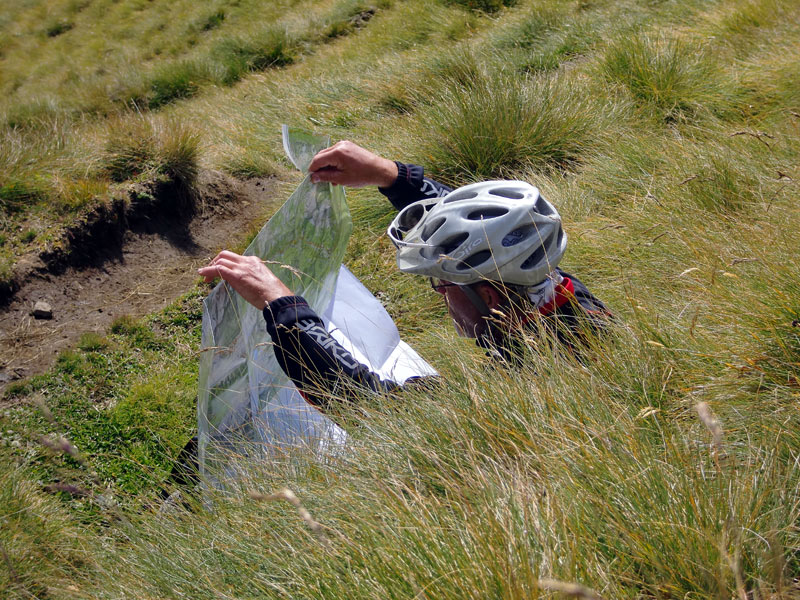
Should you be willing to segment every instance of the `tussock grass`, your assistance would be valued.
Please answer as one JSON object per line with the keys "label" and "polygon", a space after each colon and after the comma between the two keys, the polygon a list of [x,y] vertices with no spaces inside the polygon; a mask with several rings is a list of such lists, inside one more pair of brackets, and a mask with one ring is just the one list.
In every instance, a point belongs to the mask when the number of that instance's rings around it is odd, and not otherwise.
{"label": "tussock grass", "polygon": [[321,39],[331,40],[338,37],[352,33],[356,30],[364,27],[375,14],[377,9],[388,8],[392,5],[391,0],[383,0],[373,3],[363,0],[342,0],[334,5],[329,13],[318,18],[314,21],[311,27]]}
{"label": "tussock grass", "polygon": [[[474,52],[458,52],[450,51],[436,55],[416,68],[411,79],[404,73],[399,77],[381,83],[379,103],[382,109],[400,113],[410,114],[419,107],[438,103],[440,99],[440,89],[452,87],[456,95],[460,89],[469,89],[477,81],[486,76],[482,59]],[[437,81],[437,86],[430,86],[429,81]]]}
{"label": "tussock grass", "polygon": [[624,135],[617,138],[614,144],[599,155],[586,170],[580,184],[591,192],[596,201],[593,210],[607,210],[621,202],[629,202],[631,198],[655,192],[670,168],[670,153],[680,153],[683,149],[678,149],[658,137],[645,135],[639,132],[629,135]]}
{"label": "tussock grass", "polygon": [[281,173],[281,169],[270,155],[262,152],[254,151],[249,151],[238,148],[229,153],[224,167],[225,171],[237,177],[244,179],[259,177],[265,177],[276,176]]}
{"label": "tussock grass", "polygon": [[149,178],[164,176],[190,191],[197,177],[200,140],[198,132],[188,125],[177,120],[155,118],[147,116],[131,116],[112,127],[106,146],[103,167],[113,181],[124,181],[140,178]]}
{"label": "tussock grass", "polygon": [[569,61],[578,59],[585,54],[598,40],[597,36],[591,29],[583,27],[578,23],[574,29],[559,32],[548,39],[537,52],[521,53],[516,60],[519,69],[526,72],[536,73],[556,70]]}
{"label": "tussock grass", "polygon": [[198,92],[201,84],[208,79],[207,72],[199,62],[188,60],[161,66],[152,77],[150,84],[150,93],[147,102],[149,108],[155,109],[176,100],[191,97]]}
{"label": "tussock grass", "polygon": [[[8,93],[3,103],[11,113],[25,113],[28,106],[57,100],[57,108],[64,112],[109,114],[135,106],[157,109],[176,100],[188,98],[211,85],[232,85],[249,72],[290,64],[302,53],[310,53],[317,46],[363,27],[377,8],[360,0],[343,0],[304,5],[305,13],[300,19],[286,18],[284,12],[289,6],[260,4],[252,0],[226,8],[208,8],[185,1],[174,4],[160,1],[152,6],[139,6],[135,0],[125,0],[112,11],[95,10],[96,14],[75,16],[73,8],[66,7],[65,17],[57,17],[51,28],[54,33],[50,44],[37,44],[33,38],[25,38],[24,44],[17,39],[8,46],[17,68],[0,89]],[[106,35],[90,44],[82,37],[99,22],[109,25]],[[32,63],[46,79],[42,82],[30,80],[30,66],[26,71],[24,63]],[[79,64],[67,65],[61,50],[74,53]],[[23,30],[33,25],[23,19],[18,27]],[[31,15],[43,7],[39,5],[30,10]],[[378,2],[378,9],[390,3]]]}
{"label": "tussock grass", "polygon": [[[0,88],[0,178],[4,221],[0,226],[14,232],[28,219],[42,220],[38,228],[55,233],[61,224],[108,195],[109,183],[150,175],[173,179],[188,190],[193,186],[200,149],[186,126],[154,124],[153,128],[171,130],[171,135],[129,123],[128,112],[165,110],[206,90],[232,85],[251,73],[285,65],[312,55],[323,46],[364,28],[375,13],[391,6],[391,2],[366,3],[361,0],[327,0],[321,3],[295,2],[266,5],[250,0],[231,6],[205,7],[182,0],[177,3],[160,0],[145,6],[134,0],[125,0],[105,8],[92,4],[80,10],[67,0],[44,4],[35,1],[5,12],[0,28],[7,65]],[[217,167],[228,164],[237,175],[273,174],[279,170],[272,157],[256,156],[237,147]],[[67,21],[75,26],[52,38],[43,34],[42,23]],[[10,273],[21,250],[13,232],[3,271]],[[344,112],[336,122],[350,127],[355,121]],[[56,207],[56,211],[41,211],[43,205]]]}
{"label": "tussock grass", "polygon": [[709,33],[722,42],[734,55],[741,57],[750,53],[754,47],[763,47],[762,32],[786,20],[792,20],[791,9],[795,4],[786,0],[750,0],[729,4],[722,3],[718,11],[710,16],[708,27]]}
{"label": "tussock grass", "polygon": [[225,9],[217,8],[195,18],[188,28],[192,33],[202,33],[210,31],[219,27],[222,25],[226,17]]}
{"label": "tussock grass", "polygon": [[742,115],[755,125],[767,124],[771,125],[776,120],[781,123],[787,114],[800,113],[800,66],[794,58],[800,47],[796,40],[787,40],[775,44],[766,52],[745,62],[741,78],[741,84],[744,91],[740,104]]}
{"label": "tussock grass", "polygon": [[0,293],[10,294],[12,292],[16,289],[14,278],[14,262],[13,257],[8,255],[4,244],[0,245]]}
{"label": "tussock grass", "polygon": [[500,32],[494,43],[501,47],[530,49],[539,46],[550,33],[562,25],[570,9],[564,4],[551,2],[536,6],[525,12],[522,19]]}
{"label": "tussock grass", "polygon": [[668,121],[694,117],[699,109],[710,110],[725,100],[725,88],[712,59],[699,52],[695,44],[679,39],[640,33],[618,39],[607,49],[601,68],[603,73],[609,80],[623,85],[637,102],[643,106],[652,108],[661,119]]}
{"label": "tussock grass", "polygon": [[581,161],[592,148],[600,122],[600,107],[590,101],[583,91],[559,78],[549,79],[527,78],[501,72],[469,74],[467,81],[451,83],[419,116],[421,125],[418,136],[424,156],[428,157],[435,172],[449,182],[510,177],[524,168],[569,169]]}
{"label": "tussock grass", "polygon": [[62,198],[58,192],[66,186],[57,173],[81,173],[81,165],[72,165],[64,170],[62,161],[70,154],[69,148],[77,146],[75,137],[69,121],[61,116],[48,116],[29,121],[23,126],[0,130],[0,228],[15,229],[12,225],[46,204],[55,209],[52,214],[57,215],[65,210],[70,202],[80,203],[73,188]]}
{"label": "tussock grass", "polygon": [[15,129],[25,129],[30,128],[45,127],[55,119],[63,114],[63,111],[53,97],[40,97],[31,101],[11,106],[6,112],[5,117],[5,123],[8,128]]}
{"label": "tussock grass", "polygon": [[27,205],[38,202],[43,196],[42,190],[36,186],[36,182],[28,182],[24,180],[16,179],[9,179],[4,182],[0,189],[0,209],[7,214],[21,210]]}
{"label": "tussock grass", "polygon": [[229,85],[241,79],[247,72],[263,70],[267,68],[283,66],[293,62],[299,47],[299,38],[288,31],[285,27],[276,26],[266,29],[255,36],[247,37],[229,37],[219,40],[211,50],[211,57],[216,63],[216,67],[219,71],[219,81],[224,84]]}
{"label": "tussock grass", "polygon": [[192,97],[198,93],[202,87],[212,84],[233,85],[248,73],[291,64],[296,59],[302,40],[302,36],[291,32],[284,26],[276,25],[250,35],[228,36],[218,39],[210,49],[208,57],[188,59],[162,65],[150,77],[147,95],[147,108],[157,109],[173,101]]}
{"label": "tussock grass", "polygon": [[687,200],[695,203],[701,208],[714,211],[738,210],[748,206],[752,206],[765,199],[761,191],[760,182],[748,172],[737,167],[737,157],[730,157],[715,155],[698,157],[690,168],[692,172],[680,183],[685,185]]}
{"label": "tussock grass", "polygon": [[460,5],[470,10],[491,14],[495,13],[506,7],[515,6],[518,2],[518,0],[447,0],[451,3]]}
{"label": "tussock grass", "polygon": [[55,37],[60,35],[70,30],[74,27],[74,23],[66,20],[58,20],[48,25],[45,29],[45,34],[49,37]]}

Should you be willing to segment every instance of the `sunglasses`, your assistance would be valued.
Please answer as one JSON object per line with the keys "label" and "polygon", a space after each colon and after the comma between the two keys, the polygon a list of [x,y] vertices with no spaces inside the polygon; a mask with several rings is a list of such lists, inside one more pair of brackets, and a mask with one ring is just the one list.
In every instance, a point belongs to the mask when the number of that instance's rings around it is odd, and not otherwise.
{"label": "sunglasses", "polygon": [[431,287],[434,291],[440,294],[445,294],[445,288],[455,286],[459,285],[458,284],[444,280],[432,277],[429,278]]}

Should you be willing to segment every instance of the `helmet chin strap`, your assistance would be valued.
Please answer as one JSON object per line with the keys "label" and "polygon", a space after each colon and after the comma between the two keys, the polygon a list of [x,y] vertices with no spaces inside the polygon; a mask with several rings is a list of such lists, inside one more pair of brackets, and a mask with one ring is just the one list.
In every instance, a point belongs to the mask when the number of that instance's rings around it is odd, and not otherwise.
{"label": "helmet chin strap", "polygon": [[491,311],[489,307],[480,295],[470,287],[462,285],[458,286],[484,318],[484,331],[476,335],[476,340],[479,346],[486,349],[493,354],[506,361],[512,362],[515,356],[503,340],[507,339],[505,334],[497,326],[496,320],[490,319]]}
{"label": "helmet chin strap", "polygon": [[456,328],[462,337],[471,337],[475,336],[478,340],[487,337],[487,343],[491,338],[486,335],[491,326],[488,318],[491,314],[490,309],[484,300],[477,292],[467,285],[458,285],[458,287],[470,301],[472,304],[484,318],[482,326],[485,330],[480,333],[474,332],[468,332],[464,330],[456,323]]}
{"label": "helmet chin strap", "polygon": [[481,296],[470,287],[467,285],[458,285],[459,288],[471,302],[476,309],[480,312],[482,316],[487,317],[491,315],[490,309]]}

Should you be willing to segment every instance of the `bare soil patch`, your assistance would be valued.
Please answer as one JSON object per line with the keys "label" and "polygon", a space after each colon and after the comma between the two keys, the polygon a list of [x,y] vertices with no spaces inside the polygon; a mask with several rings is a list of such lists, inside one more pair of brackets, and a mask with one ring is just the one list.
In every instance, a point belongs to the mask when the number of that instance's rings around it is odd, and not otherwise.
{"label": "bare soil patch", "polygon": [[[0,391],[11,381],[43,372],[52,365],[60,351],[75,344],[80,335],[88,331],[104,333],[115,318],[123,315],[140,316],[161,309],[190,289],[197,278],[196,269],[224,248],[234,246],[256,224],[264,221],[279,205],[273,181],[268,179],[235,180],[220,173],[206,172],[200,178],[193,210],[174,210],[176,203],[155,198],[146,189],[132,190],[132,194],[156,200],[142,210],[130,212],[123,219],[105,218],[106,227],[100,227],[96,219],[73,231],[68,251],[52,256],[33,257],[28,271],[15,294],[0,311]],[[51,320],[35,319],[31,313],[35,303],[43,300],[52,306],[53,315]],[[171,191],[162,189],[154,192],[164,194]]]}

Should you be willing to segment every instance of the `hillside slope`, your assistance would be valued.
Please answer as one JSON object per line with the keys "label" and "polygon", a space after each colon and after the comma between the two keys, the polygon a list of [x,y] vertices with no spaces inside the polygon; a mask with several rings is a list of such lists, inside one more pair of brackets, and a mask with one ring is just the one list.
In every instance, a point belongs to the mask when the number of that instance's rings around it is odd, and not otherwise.
{"label": "hillside slope", "polygon": [[[73,598],[370,597],[799,598],[800,573],[800,293],[797,234],[800,151],[800,9],[791,0],[527,1],[512,2],[248,2],[174,3],[174,19],[164,17],[167,3],[129,0],[47,3],[31,1],[6,10],[0,22],[6,125],[0,157],[4,255],[10,265],[58,240],[58,229],[108,198],[115,187],[169,180],[191,193],[203,171],[220,170],[235,178],[274,176],[281,191],[297,181],[281,157],[279,123],[287,122],[356,141],[385,156],[424,163],[431,174],[455,185],[489,177],[517,177],[536,183],[563,214],[570,245],[563,267],[576,274],[613,309],[618,323],[582,363],[533,339],[521,371],[491,367],[479,350],[455,335],[427,282],[399,274],[384,231],[393,210],[375,190],[354,190],[348,196],[355,224],[346,263],[386,304],[405,338],[444,375],[438,388],[364,399],[341,410],[352,425],[350,453],[325,465],[301,455],[254,466],[237,490],[158,513],[158,493],[179,450],[194,431],[200,300],[208,288],[199,284],[166,308],[141,319],[119,316],[105,333],[87,333],[44,374],[11,384],[0,401],[0,522],[0,587],[5,597]],[[144,84],[134,104],[102,94],[101,110],[71,98],[72,80],[110,88],[91,51],[128,52]],[[182,92],[160,102],[151,75],[164,68]],[[56,54],[77,67],[77,75],[57,75]],[[34,63],[63,81],[23,76]],[[110,40],[91,42],[90,24],[103,24]],[[71,27],[45,25],[69,9]],[[147,23],[164,34],[137,35]],[[54,89],[54,102],[30,102]],[[246,57],[225,68],[219,57]]]}

